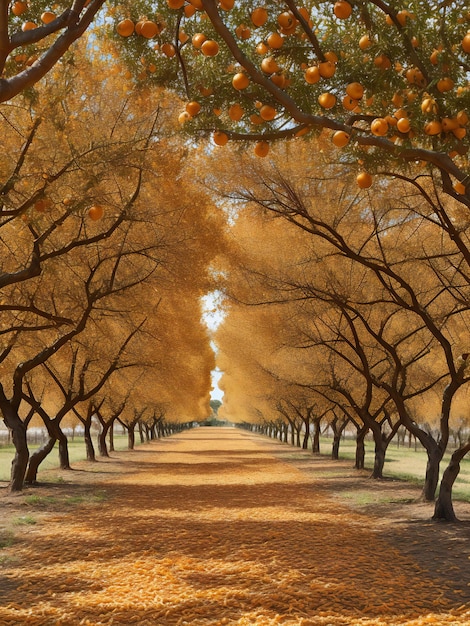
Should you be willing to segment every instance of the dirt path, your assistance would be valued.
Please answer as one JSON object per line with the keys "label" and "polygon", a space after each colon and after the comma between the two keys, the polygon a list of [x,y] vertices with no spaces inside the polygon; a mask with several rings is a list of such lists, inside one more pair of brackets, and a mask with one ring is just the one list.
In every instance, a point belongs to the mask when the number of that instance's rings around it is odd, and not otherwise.
{"label": "dirt path", "polygon": [[[406,522],[404,491],[391,519],[385,519],[383,505],[348,505],[352,488],[358,493],[367,486],[343,464],[313,459],[309,453],[234,429],[200,428],[120,454],[115,458],[63,474],[66,482],[28,490],[23,496],[3,496],[0,505],[9,520],[12,544],[0,550],[0,625],[82,625],[147,626],[240,624],[314,626],[470,624],[470,524],[448,525],[429,523],[418,508],[406,509],[419,516]],[[381,493],[397,485],[381,485]]]}

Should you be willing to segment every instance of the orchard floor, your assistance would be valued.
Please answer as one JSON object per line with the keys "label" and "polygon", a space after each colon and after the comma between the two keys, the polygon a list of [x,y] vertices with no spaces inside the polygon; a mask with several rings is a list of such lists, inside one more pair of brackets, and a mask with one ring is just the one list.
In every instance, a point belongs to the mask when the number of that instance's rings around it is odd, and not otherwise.
{"label": "orchard floor", "polygon": [[350,463],[336,462],[236,429],[200,428],[138,447],[135,451],[114,453],[113,459],[77,464],[74,471],[44,473],[44,484],[26,489],[22,495],[8,495],[3,483],[0,496],[0,625],[74,626],[78,625],[151,626],[229,624],[267,626],[274,624],[313,626],[470,624],[470,504],[456,505],[461,524],[431,523],[432,506],[415,502],[420,490],[397,481],[376,482],[351,469]]}

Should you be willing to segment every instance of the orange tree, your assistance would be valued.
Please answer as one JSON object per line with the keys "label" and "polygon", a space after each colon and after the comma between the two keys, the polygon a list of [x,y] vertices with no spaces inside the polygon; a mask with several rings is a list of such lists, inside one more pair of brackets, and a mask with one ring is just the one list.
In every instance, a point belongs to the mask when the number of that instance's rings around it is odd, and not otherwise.
{"label": "orange tree", "polygon": [[470,14],[460,2],[356,0],[316,0],[253,3],[240,0],[168,0],[163,2],[122,2],[116,10],[113,37],[134,70],[135,79],[166,84],[187,99],[186,109],[181,112],[180,120],[191,134],[213,132],[214,143],[221,145],[230,140],[255,141],[255,154],[266,156],[270,142],[324,129],[341,152],[342,161],[359,165],[358,185],[371,186],[373,173],[406,175],[418,162],[440,174],[440,187],[466,205],[470,206],[467,151],[468,145],[470,46]]}

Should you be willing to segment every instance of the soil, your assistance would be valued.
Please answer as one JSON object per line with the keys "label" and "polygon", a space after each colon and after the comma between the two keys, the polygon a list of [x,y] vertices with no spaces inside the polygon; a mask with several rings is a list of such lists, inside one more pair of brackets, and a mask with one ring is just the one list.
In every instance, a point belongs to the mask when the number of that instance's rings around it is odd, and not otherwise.
{"label": "soil", "polygon": [[92,463],[77,463],[72,471],[46,471],[39,476],[42,483],[16,495],[8,494],[5,484],[0,484],[0,625],[87,626],[139,624],[145,626],[248,624],[259,626],[279,625],[316,626],[470,624],[470,503],[455,502],[458,524],[432,522],[433,505],[419,502],[419,488],[397,480],[372,481],[366,472],[353,471],[349,462],[331,460],[239,429],[206,427],[190,430]]}

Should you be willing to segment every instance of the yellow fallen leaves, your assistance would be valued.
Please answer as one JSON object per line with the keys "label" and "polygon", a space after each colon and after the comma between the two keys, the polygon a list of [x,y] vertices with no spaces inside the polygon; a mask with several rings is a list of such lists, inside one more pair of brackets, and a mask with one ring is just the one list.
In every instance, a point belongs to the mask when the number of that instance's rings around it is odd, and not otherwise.
{"label": "yellow fallen leaves", "polygon": [[384,537],[371,531],[362,515],[340,507],[325,493],[316,489],[309,476],[269,454],[269,446],[239,431],[210,429],[210,440],[203,429],[172,438],[169,448],[155,443],[133,453],[133,473],[115,475],[106,485],[108,499],[99,505],[79,508],[48,525],[39,525],[12,548],[16,561],[2,567],[8,579],[7,591],[0,590],[0,625],[62,626],[178,626],[219,626],[224,624],[243,626],[425,626],[429,624],[456,626],[470,624],[467,581],[462,581],[462,589],[447,589]]}

